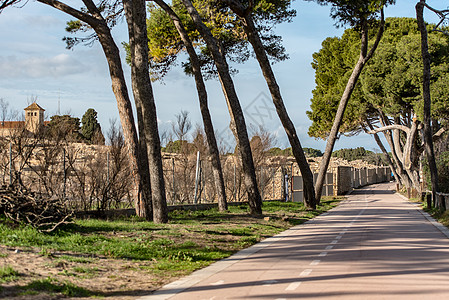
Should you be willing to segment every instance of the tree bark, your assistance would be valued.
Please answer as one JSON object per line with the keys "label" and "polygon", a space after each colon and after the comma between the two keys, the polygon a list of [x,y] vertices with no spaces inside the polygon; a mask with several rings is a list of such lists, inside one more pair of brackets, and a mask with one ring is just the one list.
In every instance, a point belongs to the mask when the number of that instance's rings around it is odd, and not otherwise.
{"label": "tree bark", "polygon": [[[397,183],[402,184],[401,179],[398,174],[395,167],[393,162],[390,157],[385,147],[382,142],[377,133],[373,133],[373,136],[377,144],[381,150],[384,155],[384,156],[387,161],[394,178]],[[374,129],[371,123],[367,120],[366,122],[371,131],[375,130]]]}
{"label": "tree bark", "polygon": [[208,143],[208,148],[212,166],[214,181],[217,193],[219,211],[227,211],[227,204],[224,180],[218,147],[217,144],[213,125],[208,106],[208,97],[201,70],[200,62],[193,45],[181,21],[175,12],[162,0],[152,0],[155,2],[167,13],[172,20],[185,46],[189,56],[194,74],[202,118],[207,141]]}
{"label": "tree bark", "polygon": [[[137,118],[139,141],[138,145],[139,149],[139,165],[142,169],[146,169],[146,177],[142,177],[142,186],[141,190],[147,200],[146,207],[146,213],[152,220],[153,216],[153,212],[151,193],[151,185],[149,171],[149,166],[145,133],[144,126],[144,119],[142,111],[142,105],[141,101],[136,101],[139,99],[138,90],[136,86],[136,81],[132,79],[136,78],[137,69],[136,71],[136,66],[133,62],[131,66],[132,86],[135,102]],[[132,9],[130,1],[123,1],[123,4],[128,27],[129,40],[130,52],[134,54],[135,50],[135,39],[133,26],[132,13]]]}
{"label": "tree bark", "polygon": [[148,162],[151,185],[151,190],[153,209],[153,219],[155,223],[164,223],[168,222],[168,210],[166,200],[166,196],[162,162],[160,141],[158,129],[156,108],[149,73],[148,54],[149,56],[146,20],[146,4],[145,0],[124,0],[124,7],[128,24],[128,28],[130,37],[132,85],[136,107],[138,106],[142,116],[142,122],[148,158]]}
{"label": "tree bark", "polygon": [[[408,175],[405,171],[401,160],[398,155],[393,139],[391,130],[385,130],[387,131],[383,131],[385,137],[390,147],[393,159],[394,162],[397,167],[397,172],[401,179],[402,184],[406,186],[407,188],[411,187],[411,180]],[[379,110],[380,116],[380,123],[384,126],[389,125],[389,121],[386,117],[381,110]]]}
{"label": "tree bark", "polygon": [[202,21],[197,11],[194,7],[190,0],[182,0],[183,3],[201,35],[204,39],[211,54],[218,72],[223,91],[226,99],[231,118],[231,127],[236,139],[238,148],[242,161],[243,172],[250,210],[250,214],[262,214],[262,201],[257,184],[254,164],[245,121],[238,97],[231,77],[229,72],[229,68],[220,44],[213,36],[209,29]]}
{"label": "tree bark", "polygon": [[[393,157],[397,164],[402,181],[406,186],[408,188],[413,187],[420,192],[421,188],[419,184],[419,178],[415,159],[418,151],[416,143],[419,125],[417,121],[413,119],[409,128],[405,126],[396,124],[389,125],[369,131],[368,133],[373,134],[380,132],[387,132],[394,131],[394,143],[390,135],[385,135],[391,147]],[[400,142],[400,137],[399,132],[406,132],[406,141],[404,147]],[[396,122],[400,121],[396,118]],[[398,148],[399,150],[400,154],[398,154]]]}
{"label": "tree bark", "polygon": [[295,159],[300,169],[303,180],[304,192],[304,198],[306,206],[315,209],[316,205],[313,181],[313,175],[296,132],[295,127],[289,116],[284,104],[281,93],[262,42],[257,32],[257,29],[252,18],[250,9],[245,9],[243,6],[236,2],[228,2],[231,8],[239,17],[243,19],[243,27],[248,39],[252,46],[266,82],[270,91],[275,108],[290,142]]}
{"label": "tree bark", "polygon": [[368,26],[365,20],[361,25],[361,49],[359,58],[348,81],[337,110],[333,125],[329,134],[326,145],[325,152],[322,159],[315,187],[315,196],[319,204],[326,173],[328,168],[331,156],[337,137],[344,113],[351,95],[354,89],[358,79],[365,65],[373,54],[378,44],[383,33],[384,21],[383,11],[382,10],[381,19],[381,25],[376,40],[369,53],[368,52]]}
{"label": "tree bark", "polygon": [[440,197],[437,197],[437,192],[439,192],[438,181],[438,175],[434,152],[431,123],[431,107],[430,84],[430,74],[431,70],[430,59],[430,55],[428,49],[428,44],[427,31],[423,15],[425,0],[420,0],[420,2],[416,4],[416,10],[418,27],[421,34],[421,48],[423,64],[423,92],[424,112],[423,120],[424,128],[423,132],[425,149],[430,171],[433,200],[440,209],[445,209],[445,205],[444,201],[440,201]]}
{"label": "tree bark", "polygon": [[141,190],[143,184],[142,177],[145,177],[147,171],[142,168],[139,163],[139,150],[137,132],[134,123],[134,118],[122,67],[119,51],[108,26],[98,9],[92,1],[88,0],[83,1],[91,15],[84,13],[56,0],[39,0],[37,1],[57,9],[78,19],[88,24],[93,28],[97,35],[104,52],[108,64],[112,85],[112,89],[117,101],[117,105],[123,132],[129,153],[130,168],[132,172],[134,187],[134,202],[137,216],[146,217],[144,207],[147,200]]}

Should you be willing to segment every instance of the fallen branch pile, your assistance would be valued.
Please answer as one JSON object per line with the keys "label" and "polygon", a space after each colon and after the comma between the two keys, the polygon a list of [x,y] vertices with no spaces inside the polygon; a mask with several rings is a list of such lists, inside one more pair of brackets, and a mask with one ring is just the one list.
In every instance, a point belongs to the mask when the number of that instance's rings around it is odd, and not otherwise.
{"label": "fallen branch pile", "polygon": [[73,213],[68,210],[60,199],[54,199],[44,198],[30,192],[19,190],[21,189],[14,190],[7,188],[0,188],[0,214],[2,214],[16,223],[23,223],[28,224],[42,232],[49,232],[54,231],[59,225],[70,223]]}

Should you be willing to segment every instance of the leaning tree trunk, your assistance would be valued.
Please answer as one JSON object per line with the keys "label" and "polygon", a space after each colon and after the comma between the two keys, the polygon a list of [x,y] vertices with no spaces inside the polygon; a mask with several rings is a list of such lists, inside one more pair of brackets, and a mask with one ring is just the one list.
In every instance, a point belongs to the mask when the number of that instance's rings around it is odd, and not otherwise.
{"label": "leaning tree trunk", "polygon": [[[399,158],[398,151],[395,144],[393,140],[393,135],[390,129],[386,131],[383,131],[385,138],[387,141],[390,147],[393,160],[397,168],[397,172],[399,176],[401,179],[401,183],[407,187],[407,188],[411,187],[411,180],[407,173],[406,173],[404,169],[402,160]],[[384,126],[390,125],[388,118],[387,118],[381,110],[379,110],[380,117],[379,120],[383,127]],[[403,151],[399,149],[401,152]]]}
{"label": "leaning tree trunk", "polygon": [[185,46],[189,56],[194,74],[200,105],[200,109],[203,121],[206,137],[208,144],[208,148],[211,159],[214,180],[218,198],[218,205],[219,211],[227,211],[227,205],[224,179],[220,160],[220,156],[217,144],[213,125],[208,107],[208,97],[201,70],[199,59],[196,53],[193,45],[185,29],[176,13],[162,0],[154,0],[169,16],[172,20]]}
{"label": "leaning tree trunk", "polygon": [[96,6],[91,0],[83,0],[90,14],[77,10],[61,2],[54,0],[38,0],[38,2],[48,5],[74,17],[90,25],[94,30],[97,35],[106,57],[108,64],[112,85],[112,89],[117,101],[118,110],[125,139],[129,153],[130,167],[132,172],[134,188],[134,198],[136,214],[140,216],[145,216],[145,211],[146,201],[145,194],[141,194],[142,183],[142,179],[148,171],[142,168],[139,163],[139,150],[138,141],[131,104],[129,97],[120,57],[119,50],[111,34],[109,27]]}
{"label": "leaning tree trunk", "polygon": [[183,3],[200,33],[206,43],[208,48],[211,53],[218,72],[222,87],[227,103],[231,118],[231,127],[236,139],[238,148],[242,161],[243,171],[250,210],[251,214],[262,214],[262,201],[257,184],[254,164],[245,121],[243,113],[229,70],[223,51],[221,51],[219,43],[213,36],[210,30],[202,21],[200,16],[190,0],[182,0]]}
{"label": "leaning tree trunk", "polygon": [[[387,151],[377,133],[376,132],[373,136],[377,144],[381,150],[384,155],[385,159],[386,159],[395,180],[398,184],[402,184],[401,179],[398,174],[392,160],[391,159]],[[371,131],[372,130],[374,129],[371,123],[367,120],[366,119],[366,122]]]}
{"label": "leaning tree trunk", "polygon": [[[124,136],[128,146],[129,152],[130,163],[136,188],[139,192],[135,196],[135,207],[137,215],[151,220],[151,216],[146,215],[146,207],[148,202],[151,203],[151,198],[146,198],[147,194],[142,192],[145,182],[145,178],[148,178],[148,170],[145,170],[139,162],[140,157],[139,152],[139,147],[132,109],[121,64],[119,50],[115,44],[108,28],[104,27],[103,30],[96,30],[100,43],[101,43],[108,62],[112,84],[112,89],[115,95]],[[107,31],[106,36],[100,31]]]}
{"label": "leaning tree trunk", "polygon": [[253,48],[262,71],[270,91],[277,112],[292,147],[292,151],[296,161],[300,169],[303,180],[305,204],[309,207],[315,209],[316,207],[316,202],[313,183],[313,175],[296,132],[295,127],[289,116],[284,104],[281,93],[261,39],[257,32],[257,29],[250,13],[247,13],[240,17],[244,17],[244,29],[249,41]]}
{"label": "leaning tree trunk", "polygon": [[381,12],[381,22],[378,34],[376,40],[369,53],[368,52],[368,26],[365,20],[361,26],[361,49],[359,58],[348,81],[338,107],[332,127],[328,137],[324,154],[320,166],[315,187],[315,196],[317,202],[319,205],[326,173],[328,168],[331,156],[343,118],[346,107],[360,75],[365,65],[374,53],[379,43],[383,33],[384,21],[383,9]]}
{"label": "leaning tree trunk", "polygon": [[127,0],[123,2],[127,19],[130,36],[131,60],[132,78],[134,98],[142,113],[143,127],[148,157],[148,161],[151,184],[151,190],[153,209],[153,220],[157,223],[164,223],[168,222],[168,210],[166,200],[165,185],[163,173],[160,140],[158,130],[156,108],[149,73],[148,54],[149,56],[146,20],[146,4],[145,0]]}
{"label": "leaning tree trunk", "polygon": [[421,0],[416,6],[416,10],[418,26],[421,34],[421,45],[423,65],[423,93],[424,111],[423,118],[424,128],[423,132],[424,138],[424,145],[429,166],[431,178],[433,200],[437,207],[444,209],[445,205],[444,201],[440,203],[439,197],[437,197],[437,192],[439,191],[438,184],[438,175],[434,152],[431,125],[430,126],[431,118],[431,107],[430,84],[430,74],[431,70],[430,61],[430,55],[428,49],[427,32],[423,16],[423,12],[425,3],[425,0]]}

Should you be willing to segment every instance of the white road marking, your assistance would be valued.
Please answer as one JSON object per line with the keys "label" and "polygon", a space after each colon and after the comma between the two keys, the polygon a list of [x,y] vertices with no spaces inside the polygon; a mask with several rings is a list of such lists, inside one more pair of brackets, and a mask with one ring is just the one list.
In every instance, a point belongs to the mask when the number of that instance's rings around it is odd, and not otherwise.
{"label": "white road marking", "polygon": [[342,237],[343,236],[339,235],[334,238],[337,240],[338,240],[342,238]]}
{"label": "white road marking", "polygon": [[290,291],[296,290],[299,286],[300,286],[301,282],[294,282],[290,284],[285,290]]}
{"label": "white road marking", "polygon": [[271,286],[273,284],[279,282],[275,280],[266,280],[268,281],[263,281],[263,286]]}
{"label": "white road marking", "polygon": [[322,252],[317,256],[321,257],[325,257],[328,253],[329,252]]}
{"label": "white road marking", "polygon": [[305,270],[301,272],[300,277],[304,277],[310,275],[310,274],[312,271],[312,269],[305,269]]}
{"label": "white road marking", "polygon": [[318,260],[314,260],[309,264],[313,266],[316,265],[317,265],[322,261]]}
{"label": "white road marking", "polygon": [[333,244],[337,244],[338,242],[338,240],[334,240],[330,243]]}
{"label": "white road marking", "polygon": [[329,245],[331,246],[328,246],[324,249],[326,250],[330,250],[335,246]]}
{"label": "white road marking", "polygon": [[209,285],[215,286],[224,284],[224,280],[220,280],[214,283],[212,283]]}

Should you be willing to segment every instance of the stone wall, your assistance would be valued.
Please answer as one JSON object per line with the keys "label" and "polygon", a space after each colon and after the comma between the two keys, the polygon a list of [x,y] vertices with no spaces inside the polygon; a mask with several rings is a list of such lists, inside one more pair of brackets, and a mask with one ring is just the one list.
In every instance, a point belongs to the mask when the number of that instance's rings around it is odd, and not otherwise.
{"label": "stone wall", "polygon": [[[332,169],[332,173],[327,173],[325,183],[323,186],[322,196],[335,195],[343,195],[351,191],[355,188],[358,188],[367,185],[384,182],[392,180],[391,173],[389,167],[384,167],[356,168],[349,166],[337,166]],[[302,183],[302,176],[293,176],[293,180],[292,193],[294,202],[303,202]],[[317,173],[314,173],[314,181],[316,181]],[[301,184],[294,184],[297,182],[301,182]]]}

